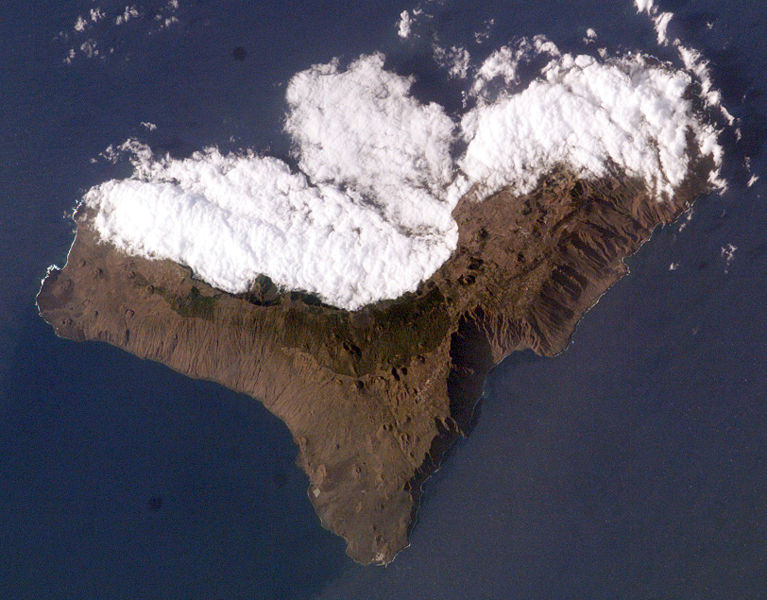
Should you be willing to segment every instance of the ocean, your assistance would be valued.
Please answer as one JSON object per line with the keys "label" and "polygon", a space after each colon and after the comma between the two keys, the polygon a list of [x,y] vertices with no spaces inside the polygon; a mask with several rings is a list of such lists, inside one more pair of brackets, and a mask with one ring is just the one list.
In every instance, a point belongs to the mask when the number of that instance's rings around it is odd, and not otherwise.
{"label": "ocean", "polygon": [[[522,352],[500,364],[487,381],[478,425],[428,483],[409,547],[387,568],[359,567],[344,555],[344,542],[322,528],[306,496],[307,478],[294,464],[296,449],[286,428],[256,401],[100,344],[63,341],[37,315],[34,299],[48,264],[63,264],[72,238],[71,208],[91,185],[130,173],[130,165],[99,155],[132,137],[179,158],[211,145],[224,151],[251,148],[289,160],[291,140],[282,133],[285,85],[292,75],[312,65],[378,51],[387,55],[387,68],[415,76],[414,96],[460,110],[462,84],[445,77],[432,60],[432,44],[467,47],[476,62],[509,40],[544,33],[564,51],[583,52],[588,27],[610,53],[643,51],[675,61],[673,49],[658,46],[652,22],[628,0],[484,2],[227,2],[193,1],[136,3],[134,16],[121,1],[7,1],[0,6],[0,203],[0,574],[0,599],[272,599],[762,598],[767,596],[767,383],[763,368],[767,347],[767,247],[764,179],[747,184],[765,170],[764,142],[767,135],[767,14],[758,2],[658,0],[658,9],[675,13],[668,32],[710,59],[712,77],[738,126],[722,132],[729,191],[700,198],[691,216],[661,230],[628,263],[631,270],[580,322],[570,349],[553,360]],[[400,13],[421,8],[425,14],[411,38],[397,36]]]}

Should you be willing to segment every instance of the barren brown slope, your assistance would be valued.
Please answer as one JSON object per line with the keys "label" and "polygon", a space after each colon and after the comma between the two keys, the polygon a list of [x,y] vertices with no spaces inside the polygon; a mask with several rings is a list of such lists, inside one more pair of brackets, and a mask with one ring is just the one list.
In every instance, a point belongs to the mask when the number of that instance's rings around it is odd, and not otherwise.
{"label": "barren brown slope", "polygon": [[189,376],[213,380],[258,399],[287,424],[299,447],[298,462],[310,478],[309,496],[324,526],[347,539],[349,556],[362,563],[387,563],[406,545],[422,485],[455,440],[467,430],[487,372],[512,351],[527,348],[548,356],[564,350],[579,319],[608,287],[627,272],[622,259],[636,251],[658,224],[674,220],[705,187],[706,166],[701,165],[672,199],[661,203],[651,198],[640,183],[615,176],[586,182],[558,172],[543,179],[535,192],[521,198],[504,191],[479,202],[464,197],[453,212],[461,233],[455,254],[416,293],[351,312],[323,305],[310,296],[278,291],[262,277],[247,296],[231,296],[194,279],[188,269],[175,263],[128,256],[97,240],[86,209],[78,210],[76,238],[64,269],[50,271],[37,298],[40,312],[60,336],[78,340],[99,340],[115,345],[143,358],[159,361]]}

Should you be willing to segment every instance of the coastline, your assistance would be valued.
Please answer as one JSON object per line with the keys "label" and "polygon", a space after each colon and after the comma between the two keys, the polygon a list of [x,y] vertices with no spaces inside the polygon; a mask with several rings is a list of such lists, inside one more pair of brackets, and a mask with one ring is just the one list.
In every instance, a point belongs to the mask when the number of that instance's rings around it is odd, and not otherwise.
{"label": "coastline", "polygon": [[611,178],[586,182],[561,172],[548,174],[534,192],[518,199],[503,191],[477,203],[464,197],[454,211],[460,235],[457,251],[416,293],[350,313],[313,303],[310,298],[284,292],[276,298],[231,296],[207,286],[178,264],[125,256],[96,240],[84,209],[74,216],[79,227],[64,267],[48,272],[37,298],[39,312],[62,338],[104,341],[197,378],[210,379],[258,399],[287,424],[299,448],[298,463],[310,477],[309,497],[325,527],[347,539],[349,556],[362,563],[388,564],[403,547],[416,520],[422,487],[460,437],[469,434],[486,375],[511,352],[528,348],[548,357],[565,350],[580,319],[627,270],[622,260],[637,251],[658,225],[674,221],[706,188],[707,165],[702,162],[672,199],[663,204],[653,199],[638,181]]}

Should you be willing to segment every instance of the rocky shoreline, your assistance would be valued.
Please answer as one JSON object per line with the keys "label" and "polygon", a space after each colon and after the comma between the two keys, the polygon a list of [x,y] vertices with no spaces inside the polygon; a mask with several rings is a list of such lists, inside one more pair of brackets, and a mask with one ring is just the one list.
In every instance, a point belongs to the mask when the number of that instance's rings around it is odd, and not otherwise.
{"label": "rocky shoreline", "polygon": [[558,170],[541,179],[535,191],[519,198],[504,190],[478,202],[470,192],[452,212],[459,227],[458,248],[444,265],[414,293],[351,312],[324,305],[316,297],[278,290],[267,278],[259,278],[248,294],[231,295],[206,285],[180,264],[129,256],[100,241],[89,224],[92,214],[83,206],[76,212],[77,233],[64,268],[49,270],[37,299],[40,314],[62,338],[108,342],[142,358],[158,361],[188,376],[212,380],[259,400],[288,426],[299,448],[297,461],[310,478],[309,496],[324,526],[348,541],[347,554],[362,564],[387,564],[407,545],[423,483],[435,471],[454,442],[469,431],[486,375],[512,351],[530,349],[545,356],[564,351],[580,318],[609,287],[628,272],[623,259],[637,251],[658,225],[674,221],[705,190],[712,165],[700,160],[671,200],[657,201],[642,182],[617,175],[588,181]]}

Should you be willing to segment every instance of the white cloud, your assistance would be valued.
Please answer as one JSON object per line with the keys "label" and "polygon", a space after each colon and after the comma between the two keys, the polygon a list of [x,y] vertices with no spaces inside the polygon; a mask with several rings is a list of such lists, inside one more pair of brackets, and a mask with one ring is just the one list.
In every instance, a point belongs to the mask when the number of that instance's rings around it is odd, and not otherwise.
{"label": "white cloud", "polygon": [[[74,25],[74,31],[67,34],[61,32],[57,37],[67,41],[71,39],[75,46],[68,49],[62,61],[68,65],[72,65],[78,56],[85,59],[99,58],[103,60],[115,52],[114,47],[102,47],[96,33],[103,33],[112,28],[119,27],[146,14],[137,5],[126,4],[122,10],[113,18],[100,7],[95,7],[89,10],[86,16],[78,16]],[[178,0],[169,0],[160,6],[157,12],[149,12],[151,18],[146,22],[152,25],[146,33],[150,35],[166,30],[180,21],[175,14],[180,5]]]}
{"label": "white cloud", "polygon": [[717,107],[730,126],[735,123],[735,118],[722,103],[721,92],[714,86],[709,67],[708,61],[703,57],[699,51],[682,45],[679,40],[675,40],[675,45],[680,56],[686,68],[696,76],[701,86],[701,95],[705,102],[710,107]]}
{"label": "white cloud", "polygon": [[80,45],[79,50],[85,57],[89,59],[94,58],[100,56],[101,52],[95,39],[87,39]]}
{"label": "white cloud", "polygon": [[316,292],[333,304],[350,308],[384,297],[396,297],[432,273],[450,254],[445,235],[413,234],[397,230],[397,224],[386,221],[377,210],[329,185],[311,186],[303,175],[291,173],[287,165],[275,159],[252,156],[224,156],[213,149],[182,161],[160,160],[146,166],[148,177],[106,182],[90,190],[84,200],[100,209],[94,223],[100,234],[132,254],[169,258],[190,266],[199,276],[223,290],[242,293],[259,273],[265,273],[282,286]]}
{"label": "white cloud", "polygon": [[159,13],[154,16],[155,21],[160,25],[157,31],[161,31],[169,28],[173,25],[178,23],[179,19],[173,15],[167,16],[163,14]]}
{"label": "white cloud", "polygon": [[[656,31],[658,45],[667,46],[669,42],[667,35],[667,28],[674,15],[672,12],[659,12],[659,11],[653,0],[635,0],[636,9],[639,14],[646,13],[653,22],[654,27]],[[675,40],[674,45],[678,44],[680,40]]]}
{"label": "white cloud", "polygon": [[409,11],[404,9],[400,14],[400,17],[398,23],[398,36],[403,39],[407,39],[413,35],[415,26],[420,18],[431,18],[431,15],[425,14],[423,8],[417,7]]}
{"label": "white cloud", "polygon": [[105,18],[105,14],[101,8],[97,7],[89,10],[90,20],[94,23],[97,23]]}
{"label": "white cloud", "polygon": [[722,103],[721,92],[715,88],[711,76],[708,62],[699,51],[686,46],[677,38],[670,40],[668,36],[668,26],[673,18],[674,14],[670,12],[659,12],[653,0],[635,0],[635,5],[638,13],[646,13],[653,22],[657,37],[657,41],[660,46],[673,46],[677,51],[686,69],[695,75],[702,89],[702,97],[708,107],[717,107],[730,126],[734,125],[735,119]]}
{"label": "white cloud", "polygon": [[433,56],[436,63],[441,66],[448,69],[448,73],[451,78],[456,78],[465,79],[468,75],[471,58],[470,54],[465,48],[453,46],[447,49],[435,44],[433,46]]}
{"label": "white cloud", "polygon": [[487,41],[490,37],[493,28],[495,24],[495,20],[491,18],[484,21],[484,30],[476,32],[474,34],[475,43],[479,45]]}
{"label": "white cloud", "polygon": [[74,30],[77,32],[84,32],[88,24],[88,21],[84,18],[82,16],[78,16],[76,21],[74,25]]}
{"label": "white cloud", "polygon": [[290,109],[284,128],[295,141],[300,168],[314,181],[350,187],[379,203],[384,211],[405,226],[421,230],[429,220],[435,222],[430,226],[443,230],[451,225],[438,198],[452,180],[452,163],[449,152],[455,126],[438,104],[422,105],[409,95],[412,80],[383,70],[384,55],[376,54],[358,59],[342,72],[336,62],[315,66],[294,76],[287,87],[286,99]]}
{"label": "white cloud", "polygon": [[453,206],[443,199],[452,176],[449,151],[454,125],[437,104],[421,105],[409,95],[410,80],[382,70],[383,57],[376,55],[361,58],[343,72],[336,64],[318,65],[293,77],[286,93],[290,109],[286,127],[295,139],[302,173],[292,173],[284,161],[252,154],[224,156],[212,148],[183,161],[151,157],[143,146],[134,143],[129,149],[142,154],[134,159],[135,174],[127,180],[106,182],[89,190],[84,201],[99,209],[95,225],[101,236],[132,254],[168,258],[190,266],[198,275],[215,286],[230,292],[244,292],[255,276],[264,272],[279,285],[316,293],[332,304],[352,308],[411,290],[449,257],[457,241],[457,228],[450,214]]}
{"label": "white cloud", "polygon": [[89,10],[88,17],[78,16],[73,27],[74,31],[78,33],[82,33],[93,23],[97,23],[103,19],[105,15],[101,8],[97,7]]}
{"label": "white cloud", "polygon": [[656,194],[671,194],[688,173],[687,134],[692,132],[703,155],[711,154],[720,163],[722,151],[714,128],[697,122],[685,93],[692,80],[687,74],[652,66],[640,55],[604,62],[589,56],[572,56],[567,54],[548,63],[541,78],[533,82],[522,92],[501,98],[491,104],[483,103],[464,116],[462,125],[469,144],[465,156],[458,162],[464,173],[486,193],[509,185],[520,192],[530,191],[544,172],[559,164],[567,165],[584,175],[600,176],[607,173],[607,165],[611,163],[644,180]]}
{"label": "white cloud", "polygon": [[724,272],[728,273],[730,267],[735,258],[735,254],[737,250],[737,247],[731,243],[729,243],[722,247],[721,246],[720,254],[725,262],[725,267]]}
{"label": "white cloud", "polygon": [[544,55],[555,57],[560,56],[560,52],[556,45],[543,35],[538,35],[532,38],[522,38],[516,41],[513,45],[503,46],[491,53],[483,62],[477,71],[470,93],[475,96],[488,97],[489,88],[491,83],[501,79],[506,89],[519,82],[518,71],[520,64],[527,63],[537,56]]}
{"label": "white cloud", "polygon": [[669,41],[667,35],[668,26],[674,15],[670,12],[663,12],[653,18],[657,36],[657,41],[659,45],[667,45]]}
{"label": "white cloud", "polygon": [[411,16],[407,10],[403,10],[400,15],[400,19],[398,25],[398,33],[399,37],[405,39],[409,37],[411,32],[412,20]]}
{"label": "white cloud", "polygon": [[650,15],[657,10],[654,3],[654,0],[635,0],[635,5],[638,13],[644,12]]}
{"label": "white cloud", "polygon": [[678,227],[678,233],[682,233],[686,227],[690,224],[694,217],[694,208],[690,208],[686,213],[684,219],[682,219]]}
{"label": "white cloud", "polygon": [[135,6],[131,5],[126,5],[124,9],[122,14],[118,15],[115,20],[115,25],[119,26],[126,23],[140,15],[139,10]]}
{"label": "white cloud", "polygon": [[[228,292],[245,292],[257,274],[265,274],[282,287],[316,293],[330,304],[351,309],[413,290],[448,258],[457,244],[457,227],[451,213],[460,195],[472,185],[485,194],[507,185],[519,192],[529,191],[544,172],[560,163],[587,177],[606,174],[609,163],[642,179],[660,197],[679,184],[688,171],[687,134],[692,131],[700,152],[722,158],[714,129],[698,120],[685,94],[692,78],[635,55],[602,61],[592,57],[561,55],[553,43],[541,36],[495,52],[479,69],[474,87],[481,92],[492,78],[504,84],[494,99],[479,92],[476,107],[463,116],[459,130],[439,104],[422,104],[410,95],[412,80],[384,70],[383,54],[364,55],[344,69],[336,62],[315,65],[291,78],[286,91],[288,110],[284,129],[293,138],[298,173],[281,160],[249,152],[225,155],[212,147],[183,160],[154,156],[148,147],[132,139],[118,149],[133,154],[134,173],[129,179],[108,181],[90,189],[83,200],[97,210],[94,225],[101,236],[131,254],[170,259],[189,266],[199,277]],[[551,58],[535,80],[520,91],[516,70],[519,62],[541,54]],[[456,161],[449,152],[459,134],[468,148]],[[119,151],[110,147],[101,156],[112,161]]]}

